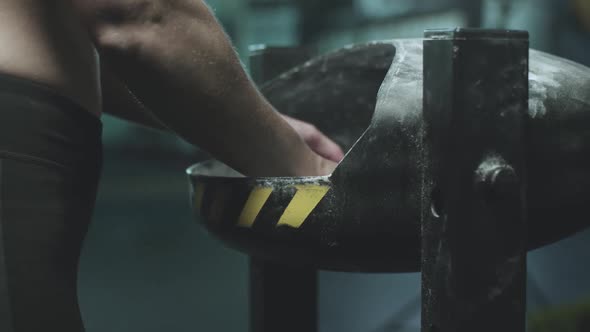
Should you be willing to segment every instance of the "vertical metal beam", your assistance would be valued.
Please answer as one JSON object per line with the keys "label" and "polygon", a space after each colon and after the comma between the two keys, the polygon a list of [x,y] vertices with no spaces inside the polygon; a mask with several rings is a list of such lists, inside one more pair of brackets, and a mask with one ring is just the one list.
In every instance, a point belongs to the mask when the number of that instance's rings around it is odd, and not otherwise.
{"label": "vertical metal beam", "polygon": [[[318,312],[317,304],[318,298],[318,290],[317,271],[309,268],[289,266],[277,263],[264,261],[254,257],[250,258],[250,332],[303,332],[317,332]],[[274,47],[258,46],[252,50],[250,58],[250,66],[252,78],[257,84],[261,84],[275,77],[279,74],[306,61],[312,56],[309,49],[298,47]]]}
{"label": "vertical metal beam", "polygon": [[424,140],[422,222],[422,279],[423,285],[422,332],[499,332],[525,331],[526,270],[525,197],[526,173],[525,163],[526,149],[525,120],[528,107],[528,32],[462,29],[429,31],[425,32],[424,51]]}
{"label": "vertical metal beam", "polygon": [[317,331],[317,271],[312,269],[286,266],[281,264],[263,261],[251,257],[250,272],[250,315],[251,319],[250,326],[252,332],[270,332],[283,331],[288,332]]}

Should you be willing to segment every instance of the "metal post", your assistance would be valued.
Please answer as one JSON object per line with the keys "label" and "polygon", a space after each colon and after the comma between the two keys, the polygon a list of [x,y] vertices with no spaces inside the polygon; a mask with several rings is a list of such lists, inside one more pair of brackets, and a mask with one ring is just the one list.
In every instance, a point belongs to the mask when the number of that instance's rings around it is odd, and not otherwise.
{"label": "metal post", "polygon": [[526,150],[525,119],[528,108],[528,36],[527,32],[463,29],[429,31],[425,32],[424,51],[424,141],[422,213],[422,332],[508,332],[525,330],[526,255],[525,162]]}
{"label": "metal post", "polygon": [[[309,268],[289,266],[277,263],[264,261],[251,256],[250,263],[250,332],[303,332],[317,332],[317,283],[317,271]],[[262,84],[275,77],[282,72],[302,63],[311,57],[309,49],[298,47],[274,47],[258,46],[252,50],[250,58],[250,68],[253,80],[258,84]]]}
{"label": "metal post", "polygon": [[285,331],[289,332],[312,331],[317,331],[317,270],[298,267],[292,267],[259,260],[251,257],[250,272],[250,315],[251,319],[250,326],[252,332],[268,332]]}

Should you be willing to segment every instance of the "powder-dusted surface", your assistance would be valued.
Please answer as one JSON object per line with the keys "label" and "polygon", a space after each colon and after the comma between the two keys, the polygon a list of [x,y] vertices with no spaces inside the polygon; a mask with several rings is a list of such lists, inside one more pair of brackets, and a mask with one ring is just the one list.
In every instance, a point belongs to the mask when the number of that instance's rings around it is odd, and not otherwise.
{"label": "powder-dusted surface", "polygon": [[[210,209],[227,214],[228,221],[220,214],[211,214],[222,219],[210,224],[218,236],[227,239],[229,245],[250,252],[279,255],[272,243],[282,246],[290,252],[290,259],[309,261],[325,269],[364,271],[417,271],[420,239],[420,203],[423,193],[420,173],[422,148],[422,39],[407,39],[378,42],[347,48],[310,61],[269,83],[266,89],[276,101],[301,106],[295,109],[286,107],[289,114],[310,120],[316,119],[325,132],[332,137],[345,137],[350,150],[331,177],[320,181],[322,186],[327,185],[333,187],[299,230],[290,232],[255,227],[247,232],[233,228],[231,209]],[[530,51],[530,109],[527,124],[527,148],[529,235],[529,250],[561,239],[586,227],[588,222],[582,218],[590,188],[590,129],[590,92],[588,88],[589,68],[536,51]],[[193,168],[190,175],[195,186],[201,181],[205,182],[209,192],[222,191],[233,192],[231,200],[239,210],[251,186],[271,186],[275,190],[258,217],[257,225],[274,225],[295,192],[294,186],[304,180],[300,178],[237,179],[224,167],[204,164]],[[369,100],[374,90],[356,88],[368,82],[375,86],[377,77],[362,75],[363,68],[367,71],[375,70],[380,73],[382,83],[376,98],[375,109],[368,127],[363,127],[361,119],[370,115],[369,103],[354,103],[353,100]],[[384,60],[395,54],[386,75],[383,71]],[[380,59],[375,67],[369,65],[368,59]],[[339,88],[333,90],[328,82]]]}

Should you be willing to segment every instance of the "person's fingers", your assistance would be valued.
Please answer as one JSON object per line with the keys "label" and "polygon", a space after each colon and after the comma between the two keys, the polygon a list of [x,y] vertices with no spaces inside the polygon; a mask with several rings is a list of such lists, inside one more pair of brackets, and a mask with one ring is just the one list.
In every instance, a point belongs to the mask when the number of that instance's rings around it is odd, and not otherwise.
{"label": "person's fingers", "polygon": [[306,122],[281,114],[281,115],[304,140],[309,147],[317,154],[327,159],[339,163],[344,157],[344,153],[338,144],[337,144],[325,135],[314,126]]}
{"label": "person's fingers", "polygon": [[314,127],[312,127],[311,131],[304,138],[309,147],[316,153],[321,156],[329,160],[337,163],[341,161],[344,157],[344,153],[339,145],[338,145]]}
{"label": "person's fingers", "polygon": [[332,174],[338,165],[337,163],[326,159],[325,158],[322,166],[320,169],[319,173],[321,176],[328,175]]}

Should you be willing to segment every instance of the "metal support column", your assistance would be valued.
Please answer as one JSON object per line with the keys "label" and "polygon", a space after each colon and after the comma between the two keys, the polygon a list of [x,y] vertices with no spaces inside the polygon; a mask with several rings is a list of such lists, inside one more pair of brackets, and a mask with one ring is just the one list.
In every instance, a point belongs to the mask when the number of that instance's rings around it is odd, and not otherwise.
{"label": "metal support column", "polygon": [[422,332],[508,332],[525,330],[526,270],[526,199],[525,195],[526,177],[525,159],[526,151],[525,117],[528,110],[528,34],[524,32],[463,29],[433,30],[425,32],[424,51],[424,142],[422,212]]}
{"label": "metal support column", "polygon": [[[250,332],[303,332],[317,332],[317,283],[317,271],[309,268],[289,266],[273,262],[268,262],[252,257],[250,261]],[[258,84],[262,84],[275,77],[282,72],[301,64],[311,57],[309,49],[298,47],[274,47],[258,46],[252,50],[250,58],[250,69],[253,80]]]}

